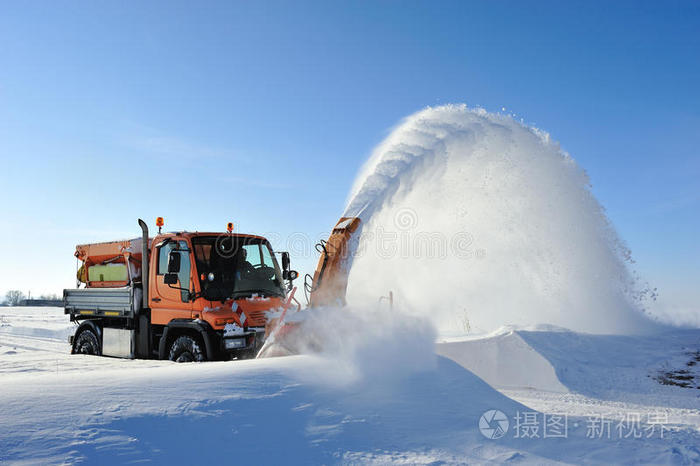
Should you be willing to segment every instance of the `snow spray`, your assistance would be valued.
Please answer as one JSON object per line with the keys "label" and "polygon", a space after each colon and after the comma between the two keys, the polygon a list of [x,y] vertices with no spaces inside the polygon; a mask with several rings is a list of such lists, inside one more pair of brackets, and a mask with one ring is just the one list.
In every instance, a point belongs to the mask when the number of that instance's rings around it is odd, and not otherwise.
{"label": "snow spray", "polygon": [[642,312],[648,293],[629,267],[631,256],[593,195],[586,172],[545,132],[516,121],[510,116],[468,108],[465,104],[427,108],[408,117],[376,148],[359,175],[350,194],[345,216],[359,216],[362,220],[362,232],[350,273],[347,301],[354,306],[376,306],[378,298],[392,291],[401,310],[431,320],[442,335],[492,331],[504,325],[527,326],[548,324],[590,333],[620,333],[644,331],[652,325]]}

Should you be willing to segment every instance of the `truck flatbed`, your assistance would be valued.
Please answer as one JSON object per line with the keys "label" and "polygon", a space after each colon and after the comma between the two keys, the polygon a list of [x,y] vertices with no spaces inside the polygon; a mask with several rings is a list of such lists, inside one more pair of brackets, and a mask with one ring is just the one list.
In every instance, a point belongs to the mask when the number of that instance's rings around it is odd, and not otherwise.
{"label": "truck flatbed", "polygon": [[100,288],[68,289],[64,290],[63,299],[65,314],[69,314],[73,317],[82,316],[97,316],[133,318],[136,311],[139,305],[139,297],[134,297],[135,294],[140,294],[140,288],[138,290],[131,286],[116,288]]}

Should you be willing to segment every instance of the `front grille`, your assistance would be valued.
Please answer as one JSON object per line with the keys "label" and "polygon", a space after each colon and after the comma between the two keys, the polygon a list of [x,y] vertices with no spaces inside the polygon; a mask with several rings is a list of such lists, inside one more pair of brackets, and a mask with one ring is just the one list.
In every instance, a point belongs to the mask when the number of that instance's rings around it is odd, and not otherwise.
{"label": "front grille", "polygon": [[245,313],[247,317],[253,321],[260,322],[265,322],[266,320],[265,311],[263,310],[254,310],[250,311],[246,311]]}

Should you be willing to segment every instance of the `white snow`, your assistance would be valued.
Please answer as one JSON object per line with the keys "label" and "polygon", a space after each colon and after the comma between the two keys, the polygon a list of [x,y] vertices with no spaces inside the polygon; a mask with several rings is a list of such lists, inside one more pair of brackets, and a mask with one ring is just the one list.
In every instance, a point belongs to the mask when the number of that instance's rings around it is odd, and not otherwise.
{"label": "white snow", "polygon": [[544,131],[518,122],[511,117],[460,104],[424,108],[401,121],[376,148],[355,181],[344,216],[360,216],[361,237],[349,277],[347,303],[369,305],[392,290],[395,303],[417,315],[428,314],[441,332],[463,332],[465,327],[488,332],[505,324],[553,324],[579,331],[601,333],[641,333],[653,327],[642,312],[656,293],[633,272],[631,254],[594,196],[585,170]]}
{"label": "white snow", "polygon": [[[326,354],[256,360],[182,364],[71,355],[65,339],[72,326],[59,308],[0,308],[0,463],[59,464],[79,463],[118,464],[137,462],[184,464],[227,462],[258,464],[399,463],[404,464],[455,463],[619,463],[682,464],[700,461],[700,389],[661,385],[648,376],[660,369],[684,366],[700,344],[700,330],[680,330],[648,337],[597,336],[558,330],[506,330],[489,336],[435,344],[438,355],[417,357],[411,341],[422,351],[431,332],[390,323],[391,333],[369,328],[368,337],[343,341]],[[567,414],[567,438],[515,438],[516,417],[528,413],[542,421],[545,414]],[[657,432],[649,438],[617,438],[618,416],[640,414],[640,429],[649,427],[650,415],[668,414],[662,439]],[[480,416],[492,408],[504,412],[511,423],[506,435],[496,441],[485,438],[478,429]],[[614,420],[612,438],[586,438],[591,416]]]}
{"label": "white snow", "polygon": [[[446,342],[437,346],[437,353],[451,359],[467,369],[477,374],[490,385],[505,389],[515,387],[564,393],[569,390],[558,380],[554,366],[545,358],[526,343],[518,333],[512,331],[505,334],[497,334],[493,336],[461,342]],[[512,355],[519,355],[515,359]]]}
{"label": "white snow", "polygon": [[224,330],[224,336],[229,336],[240,335],[244,333],[244,329],[235,323],[230,323],[225,325]]}

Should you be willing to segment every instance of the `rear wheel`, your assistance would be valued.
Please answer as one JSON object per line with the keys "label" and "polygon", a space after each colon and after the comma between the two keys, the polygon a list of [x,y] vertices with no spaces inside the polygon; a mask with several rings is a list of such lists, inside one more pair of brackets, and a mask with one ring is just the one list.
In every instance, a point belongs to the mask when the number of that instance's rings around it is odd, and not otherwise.
{"label": "rear wheel", "polygon": [[101,350],[99,340],[93,329],[86,328],[80,333],[75,341],[72,352],[74,354],[101,355]]}
{"label": "rear wheel", "polygon": [[196,340],[189,336],[184,335],[175,339],[171,346],[169,354],[169,360],[177,362],[198,362],[205,361],[206,358],[201,348]]}

